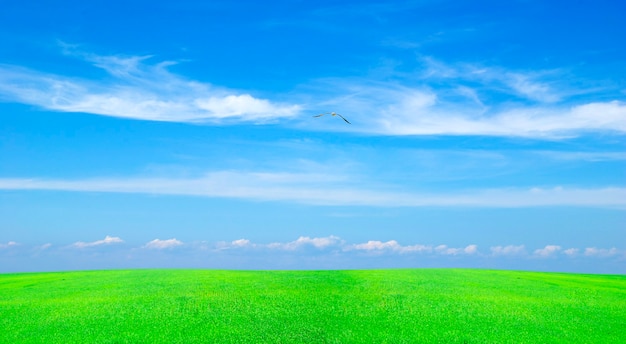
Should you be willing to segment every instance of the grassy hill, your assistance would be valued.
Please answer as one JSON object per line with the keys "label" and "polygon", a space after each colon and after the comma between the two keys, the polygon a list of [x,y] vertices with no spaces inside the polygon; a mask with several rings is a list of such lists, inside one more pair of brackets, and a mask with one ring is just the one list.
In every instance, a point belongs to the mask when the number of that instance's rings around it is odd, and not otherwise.
{"label": "grassy hill", "polygon": [[231,271],[209,270],[143,270],[8,274],[0,275],[0,342],[8,343],[621,343],[626,337],[626,276],[568,274],[460,269],[402,269],[396,270],[330,271]]}

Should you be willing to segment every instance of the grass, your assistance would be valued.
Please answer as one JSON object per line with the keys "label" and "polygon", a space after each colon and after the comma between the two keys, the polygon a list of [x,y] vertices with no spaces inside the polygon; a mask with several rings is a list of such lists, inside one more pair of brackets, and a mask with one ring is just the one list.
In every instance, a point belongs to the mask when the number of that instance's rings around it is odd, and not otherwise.
{"label": "grass", "polygon": [[329,271],[116,270],[100,271],[15,274],[0,274],[0,342],[7,343],[619,343],[626,339],[626,276],[568,274],[458,269],[402,269],[397,270]]}

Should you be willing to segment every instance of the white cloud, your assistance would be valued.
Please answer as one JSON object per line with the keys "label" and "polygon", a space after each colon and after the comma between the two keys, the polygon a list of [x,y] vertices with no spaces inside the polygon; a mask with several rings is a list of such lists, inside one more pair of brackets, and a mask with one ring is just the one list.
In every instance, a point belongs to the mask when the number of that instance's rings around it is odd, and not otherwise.
{"label": "white cloud", "polygon": [[199,109],[205,110],[212,115],[212,117],[221,119],[235,117],[242,117],[251,120],[260,120],[268,118],[289,117],[299,111],[299,106],[294,105],[282,107],[277,107],[264,99],[257,99],[248,94],[240,95],[229,95],[221,97],[211,97],[204,99],[197,99],[195,103]]}
{"label": "white cloud", "polygon": [[[618,132],[622,133],[626,132],[626,104],[618,101],[588,103],[569,107],[552,107],[520,106],[515,108],[502,110],[488,115],[480,115],[481,109],[470,106],[462,110],[449,109],[433,104],[409,105],[411,100],[407,99],[398,104],[391,105],[385,110],[381,110],[379,120],[380,125],[377,129],[383,134],[394,135],[478,135],[546,138],[554,138],[575,136],[582,132],[601,131]],[[416,97],[409,93],[406,97]]]}
{"label": "white cloud", "polygon": [[505,246],[495,246],[490,248],[491,252],[493,256],[513,256],[524,255],[526,254],[526,250],[524,245],[509,245]]}
{"label": "white cloud", "polygon": [[183,242],[178,240],[174,238],[165,240],[155,239],[147,243],[143,246],[143,248],[150,249],[167,249],[177,247],[183,245]]}
{"label": "white cloud", "polygon": [[376,251],[387,251],[385,250],[394,251],[402,251],[403,247],[396,241],[392,240],[386,242],[371,240],[365,243],[355,244],[348,248],[348,250],[360,250],[373,252]]}
{"label": "white cloud", "polygon": [[41,250],[46,250],[53,246],[51,243],[47,243],[45,244],[44,244],[40,246],[36,247],[36,249]]}
{"label": "white cloud", "polygon": [[107,235],[103,240],[99,240],[92,242],[77,242],[71,245],[73,247],[80,248],[84,248],[97,246],[115,244],[124,242],[121,238],[117,237],[112,237]]}
{"label": "white cloud", "polygon": [[[249,92],[231,90],[180,76],[169,71],[167,67],[177,63],[171,61],[149,64],[151,56],[101,56],[73,51],[69,45],[63,44],[69,55],[78,56],[110,74],[110,79],[88,80],[39,72],[13,65],[0,65],[0,96],[6,100],[35,105],[50,110],[66,112],[78,112],[153,121],[227,123],[246,122],[263,123],[294,117],[305,108],[324,111],[339,109],[358,125],[338,127],[342,129],[385,135],[475,135],[553,138],[576,136],[591,131],[626,132],[626,105],[619,100],[582,103],[567,102],[568,95],[587,92],[583,90],[569,90],[554,80],[563,80],[558,71],[512,71],[497,67],[488,67],[466,64],[449,65],[431,58],[423,58],[426,68],[420,75],[393,82],[382,82],[370,79],[330,78],[317,80],[297,87],[300,93],[291,97],[311,100],[307,106],[291,101],[279,102],[257,97]],[[308,130],[319,125],[328,130],[327,121],[299,123]]]}
{"label": "white cloud", "polygon": [[560,100],[560,97],[548,84],[536,81],[531,76],[519,73],[506,73],[502,74],[501,81],[519,95],[535,101],[550,103]]}
{"label": "white cloud", "polygon": [[478,253],[478,246],[474,244],[472,244],[467,246],[463,249],[462,253],[467,254],[474,254]]}
{"label": "white cloud", "polygon": [[609,161],[619,161],[626,160],[626,152],[607,151],[585,152],[580,151],[576,152],[560,151],[551,151],[546,150],[542,151],[538,151],[532,152],[535,154],[557,160],[566,161],[586,161],[590,162]]}
{"label": "white cloud", "polygon": [[10,241],[5,244],[1,243],[0,244],[0,249],[4,249],[14,247],[20,245],[16,242],[14,241]]}
{"label": "white cloud", "polygon": [[[306,255],[304,248],[309,247],[322,251],[346,255],[360,252],[375,257],[390,255],[397,255],[426,254],[432,258],[438,256],[468,256],[481,257],[485,259],[500,259],[504,258],[529,259],[536,258],[565,257],[573,258],[578,256],[582,249],[576,248],[563,249],[560,245],[548,245],[531,251],[530,256],[525,245],[500,245],[490,247],[490,254],[484,254],[480,252],[477,244],[472,244],[462,247],[451,247],[445,244],[433,245],[418,244],[402,245],[396,240],[381,241],[377,240],[369,240],[365,242],[352,244],[337,236],[331,235],[326,237],[317,237],[301,236],[294,241],[274,242],[268,244],[256,243],[246,239],[240,239],[229,242],[218,242],[215,246],[217,251],[255,249],[256,254],[260,252],[285,251]],[[626,252],[615,248],[593,248],[585,248],[583,257],[611,257],[625,255]]]}
{"label": "white cloud", "polygon": [[244,239],[239,239],[231,242],[232,246],[237,247],[245,247],[250,245],[251,244],[250,240]]}
{"label": "white cloud", "polygon": [[430,57],[425,57],[420,60],[424,63],[425,67],[421,77],[426,80],[439,79],[447,80],[450,86],[466,87],[465,84],[479,84],[479,88],[485,91],[505,93],[529,100],[542,103],[552,103],[561,100],[566,94],[562,90],[564,86],[556,87],[548,80],[560,71],[535,71],[531,72],[513,71],[498,67],[489,67],[466,63],[460,64],[447,64]]}
{"label": "white cloud", "polygon": [[580,250],[577,248],[568,248],[570,249],[563,250],[563,254],[564,254],[570,257],[574,257],[577,256]]}
{"label": "white cloud", "polygon": [[248,93],[234,91],[187,79],[167,71],[167,67],[176,63],[164,62],[153,65],[147,64],[148,56],[135,57],[101,56],[81,53],[77,55],[93,63],[94,67],[105,69],[114,79],[88,80],[44,73],[12,65],[0,65],[0,96],[4,99],[38,106],[50,110],[65,112],[83,112],[93,114],[144,120],[178,122],[221,122],[225,120],[236,121],[266,122],[294,116],[301,110],[300,105],[276,103],[265,99],[256,98]]}
{"label": "white cloud", "polygon": [[[349,115],[358,126],[344,129],[386,135],[469,135],[544,138],[552,139],[572,137],[595,131],[626,133],[626,105],[618,94],[613,100],[583,102],[570,100],[570,96],[593,92],[589,90],[575,90],[565,85],[559,71],[518,72],[495,67],[484,67],[468,64],[450,65],[426,58],[426,70],[419,76],[399,81],[378,82],[368,79],[323,79],[310,86],[317,92],[327,98],[317,103],[328,108],[341,109],[342,113]],[[326,89],[333,89],[333,94],[324,93]]]}
{"label": "white cloud", "polygon": [[465,254],[470,255],[475,254],[478,252],[477,247],[477,245],[469,245],[464,248],[453,248],[449,247],[446,245],[440,245],[434,248],[434,249],[438,254],[447,255],[458,255]]}
{"label": "white cloud", "polygon": [[584,253],[585,256],[594,257],[609,257],[619,255],[624,253],[620,250],[616,248],[612,248],[608,249],[604,248],[588,247],[589,248],[585,248]]}
{"label": "white cloud", "polygon": [[230,242],[221,241],[216,244],[216,248],[219,250],[237,249],[246,248],[253,248],[257,246],[257,245],[251,242],[250,240],[246,239],[238,239]]}
{"label": "white cloud", "polygon": [[[227,242],[223,241],[214,244],[204,241],[185,243],[174,238],[165,240],[155,239],[139,247],[126,247],[128,254],[122,253],[128,260],[138,256],[138,249],[156,251],[184,247],[186,252],[196,257],[206,257],[207,251],[218,261],[235,257],[239,262],[252,261],[266,262],[270,259],[275,259],[277,255],[286,255],[302,262],[314,257],[317,261],[355,261],[365,256],[372,260],[392,258],[398,262],[410,260],[414,262],[427,262],[427,260],[443,262],[457,261],[461,258],[466,258],[481,262],[479,266],[495,266],[505,260],[510,263],[513,258],[520,263],[539,264],[536,258],[554,258],[553,262],[559,262],[567,266],[573,257],[578,262],[585,259],[589,261],[600,258],[613,260],[616,264],[626,258],[626,253],[623,249],[588,247],[584,249],[574,248],[563,249],[562,246],[553,244],[531,250],[532,254],[527,254],[527,247],[523,245],[490,246],[490,253],[481,252],[476,244],[456,247],[445,244],[433,245],[414,243],[404,245],[395,240],[382,241],[372,240],[356,243],[350,243],[335,235],[322,237],[300,236],[295,240],[259,243],[243,238]],[[77,242],[70,247],[84,248],[120,243],[124,241],[116,237],[107,236],[105,239],[92,242]],[[55,254],[50,249],[50,243],[33,247],[27,251],[36,255]],[[0,249],[22,246],[13,241],[0,245]],[[68,250],[69,254],[79,250]],[[247,268],[243,265],[239,268]],[[194,252],[201,256],[196,256]]]}
{"label": "white cloud", "polygon": [[348,187],[339,183],[344,177],[333,175],[325,178],[316,174],[298,173],[262,173],[224,171],[208,173],[204,177],[184,179],[150,178],[54,180],[36,179],[18,179],[0,178],[0,190],[50,190],[84,192],[102,192],[220,197],[272,201],[283,201],[322,205],[347,205],[415,207],[427,206],[498,207],[574,206],[593,207],[626,207],[626,188],[612,187],[589,189],[582,189],[558,187],[550,188],[510,188],[431,193],[371,189],[366,181],[352,181]]}
{"label": "white cloud", "polygon": [[218,242],[216,246],[217,250],[240,249],[250,248],[261,249],[278,250],[293,251],[308,247],[311,247],[320,250],[322,250],[334,247],[341,247],[344,242],[341,238],[332,235],[327,237],[315,237],[301,236],[296,240],[288,242],[274,242],[267,244],[254,243],[247,239],[240,239],[229,242]]}
{"label": "white cloud", "polygon": [[419,253],[434,253],[442,255],[447,255],[474,254],[478,253],[478,249],[477,245],[469,245],[463,248],[452,248],[445,245],[440,245],[435,247],[428,245],[414,244],[416,245],[401,245],[395,240],[391,240],[386,242],[371,240],[365,243],[350,245],[345,247],[345,251],[363,251],[371,253],[380,254],[388,252],[404,254]]}
{"label": "white cloud", "polygon": [[546,245],[544,248],[538,249],[534,251],[534,255],[540,257],[545,258],[553,256],[560,251],[561,251],[561,246],[555,245]]}
{"label": "white cloud", "polygon": [[[525,245],[518,245],[494,246],[490,247],[491,254],[484,254],[480,252],[477,244],[471,244],[463,247],[451,247],[445,244],[433,245],[418,244],[402,245],[396,240],[381,241],[373,240],[354,244],[334,235],[323,237],[317,237],[301,236],[292,241],[280,241],[268,243],[258,243],[244,238],[231,241],[220,241],[212,246],[215,253],[226,252],[240,252],[237,254],[249,254],[256,258],[261,257],[265,254],[286,253],[305,257],[313,252],[307,248],[313,249],[320,254],[332,254],[335,258],[339,256],[347,257],[355,253],[364,253],[372,257],[378,257],[394,255],[425,255],[433,260],[437,257],[473,257],[492,260],[507,258],[513,258],[526,260],[535,258],[566,257],[572,258],[578,256],[582,249],[574,248],[563,249],[560,245],[548,245],[531,251],[530,256]],[[211,245],[204,244],[200,245],[192,243],[187,245],[176,239],[162,240],[156,239],[141,247],[153,249],[165,249],[186,245],[189,249],[202,251],[211,250]],[[592,258],[597,257],[605,258],[625,255],[626,252],[615,248],[585,248],[582,257]]]}
{"label": "white cloud", "polygon": [[329,247],[336,246],[342,244],[342,241],[339,237],[333,236],[318,238],[311,238],[307,236],[300,236],[297,240],[290,242],[284,243],[276,242],[268,244],[267,247],[271,249],[275,249],[288,250],[292,251],[300,248],[308,246],[313,247],[319,249],[324,249]]}

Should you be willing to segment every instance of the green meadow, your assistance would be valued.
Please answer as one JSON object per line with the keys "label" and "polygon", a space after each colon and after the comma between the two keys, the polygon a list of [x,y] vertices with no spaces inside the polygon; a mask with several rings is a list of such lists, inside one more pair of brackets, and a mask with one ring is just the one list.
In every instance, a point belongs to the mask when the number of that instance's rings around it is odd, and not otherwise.
{"label": "green meadow", "polygon": [[141,270],[120,270],[13,274],[0,274],[0,340],[4,343],[623,343],[626,337],[626,275],[592,275],[460,269],[399,269],[394,270],[308,271]]}

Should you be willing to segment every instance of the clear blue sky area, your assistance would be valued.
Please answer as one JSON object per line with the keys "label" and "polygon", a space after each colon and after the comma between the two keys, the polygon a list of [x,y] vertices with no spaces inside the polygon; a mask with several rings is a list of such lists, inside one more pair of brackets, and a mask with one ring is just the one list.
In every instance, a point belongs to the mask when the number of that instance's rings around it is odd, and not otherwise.
{"label": "clear blue sky area", "polygon": [[0,265],[0,272],[150,267],[189,267],[243,269],[329,269],[419,267],[465,267],[626,274],[626,44],[625,5],[617,1],[339,1],[238,1],[61,1],[0,1]]}

